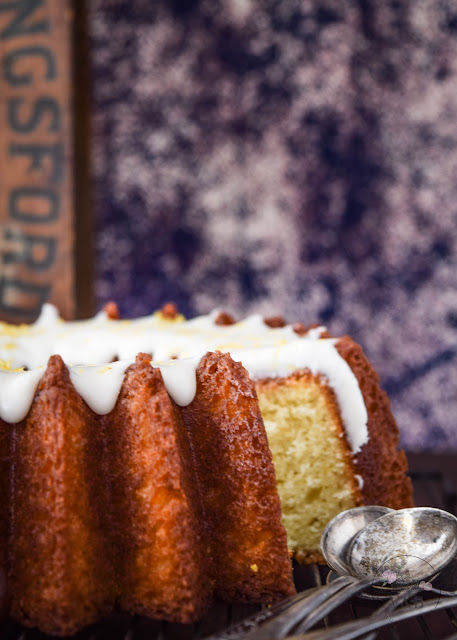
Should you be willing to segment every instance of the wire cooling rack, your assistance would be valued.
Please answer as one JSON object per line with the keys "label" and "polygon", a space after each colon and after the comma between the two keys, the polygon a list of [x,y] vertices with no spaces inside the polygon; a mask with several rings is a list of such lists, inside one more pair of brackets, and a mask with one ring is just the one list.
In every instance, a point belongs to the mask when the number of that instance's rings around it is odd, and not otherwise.
{"label": "wire cooling rack", "polygon": [[[300,631],[300,619],[295,625],[285,625],[286,635],[257,623],[261,619],[278,619],[267,609],[254,606],[229,606],[217,602],[201,622],[195,625],[180,625],[156,622],[148,619],[121,614],[113,616],[77,634],[74,640],[201,640],[205,638],[264,640],[285,637],[297,639],[330,638],[345,639],[344,629],[359,628],[356,636],[369,640],[376,638],[380,640],[457,640],[457,598],[448,598],[419,590],[413,592],[394,610],[379,615],[379,607],[385,605],[387,601],[371,600],[355,596],[319,620],[317,624],[304,633]],[[457,454],[437,456],[409,454],[409,458],[416,504],[438,507],[457,514]],[[298,592],[315,589],[327,582],[329,568],[312,565],[304,567],[296,566],[293,572]],[[49,636],[34,630],[27,630],[11,622],[0,623],[0,640],[49,640]],[[457,560],[453,588],[457,590]],[[368,625],[373,623],[376,629],[369,630]],[[451,588],[446,584],[440,588]]]}

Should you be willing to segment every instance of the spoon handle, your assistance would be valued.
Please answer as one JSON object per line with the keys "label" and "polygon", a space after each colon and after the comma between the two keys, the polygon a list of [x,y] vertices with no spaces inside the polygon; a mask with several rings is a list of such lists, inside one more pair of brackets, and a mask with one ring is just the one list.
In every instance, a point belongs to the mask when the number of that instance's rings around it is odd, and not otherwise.
{"label": "spoon handle", "polygon": [[358,579],[348,576],[342,576],[330,584],[308,590],[297,594],[273,606],[256,613],[222,632],[212,636],[206,640],[239,640],[247,638],[255,640],[257,633],[266,634],[258,637],[277,639],[285,636],[302,616],[306,615],[330,596]]}
{"label": "spoon handle", "polygon": [[307,616],[303,618],[294,631],[297,634],[302,633],[314,626],[318,622],[332,611],[354,596],[366,589],[371,587],[378,582],[383,582],[383,580],[373,580],[373,578],[366,578],[364,579],[356,579],[340,590],[332,596],[326,598],[320,606],[314,608]]}
{"label": "spoon handle", "polygon": [[291,630],[296,628],[297,624],[304,618],[308,617],[313,611],[318,610],[327,602],[329,598],[338,597],[340,592],[344,592],[360,580],[349,576],[342,576],[330,584],[322,587],[309,597],[295,603],[280,615],[273,618],[254,631],[244,636],[248,640],[279,640],[286,637]]}
{"label": "spoon handle", "polygon": [[[394,596],[383,605],[376,611],[376,615],[382,615],[386,616],[395,610],[399,606],[413,597],[423,589],[418,586],[412,586],[411,588],[405,589]],[[371,632],[365,636],[363,636],[363,640],[375,640],[376,636],[376,632]]]}
{"label": "spoon handle", "polygon": [[[304,635],[295,635],[290,637],[290,640],[333,640],[353,640],[367,634],[368,633],[410,618],[416,617],[419,613],[416,607],[404,608],[398,611],[394,611],[386,617],[385,613],[374,613],[369,619],[364,618],[337,625],[327,629],[315,631]],[[420,609],[420,616],[424,615],[433,611],[457,606],[457,597],[428,600],[422,603]]]}

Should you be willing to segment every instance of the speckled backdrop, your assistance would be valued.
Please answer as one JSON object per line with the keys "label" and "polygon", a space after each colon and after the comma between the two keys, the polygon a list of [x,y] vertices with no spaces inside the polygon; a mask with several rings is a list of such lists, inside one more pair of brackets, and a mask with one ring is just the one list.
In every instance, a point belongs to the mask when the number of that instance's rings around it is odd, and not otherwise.
{"label": "speckled backdrop", "polygon": [[97,297],[99,305],[112,298],[118,300],[125,316],[144,314],[173,299],[187,316],[205,312],[218,305],[241,316],[250,312],[283,313],[288,319],[325,323],[333,333],[349,333],[362,344],[380,373],[402,431],[402,443],[410,449],[457,449],[457,231],[457,4],[451,0],[229,0],[154,1],[146,0],[91,0],[94,75],[94,161],[97,213]]}

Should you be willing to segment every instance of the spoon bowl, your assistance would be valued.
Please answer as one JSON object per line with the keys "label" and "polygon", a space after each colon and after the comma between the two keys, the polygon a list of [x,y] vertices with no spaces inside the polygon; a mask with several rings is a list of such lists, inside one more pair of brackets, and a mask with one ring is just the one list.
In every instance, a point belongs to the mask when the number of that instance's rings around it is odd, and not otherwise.
{"label": "spoon bowl", "polygon": [[391,586],[402,587],[424,581],[440,572],[450,561],[457,552],[457,518],[449,513],[438,509],[426,507],[418,507],[391,512],[384,515],[368,524],[354,536],[347,552],[346,561],[352,576],[363,578],[371,577],[375,579],[384,578]]}
{"label": "spoon bowl", "polygon": [[382,506],[371,505],[359,507],[344,511],[333,518],[327,525],[322,535],[321,542],[321,550],[325,560],[330,567],[339,575],[354,575],[347,563],[347,554],[354,536],[366,526],[386,514],[393,512],[393,510]]}

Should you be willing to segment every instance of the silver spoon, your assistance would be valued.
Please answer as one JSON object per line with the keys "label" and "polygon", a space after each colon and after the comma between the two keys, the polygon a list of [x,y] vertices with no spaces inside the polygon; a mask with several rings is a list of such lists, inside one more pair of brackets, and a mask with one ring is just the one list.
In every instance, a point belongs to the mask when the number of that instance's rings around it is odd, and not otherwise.
{"label": "silver spoon", "polygon": [[417,507],[397,511],[384,515],[368,524],[353,538],[347,553],[346,561],[352,575],[361,578],[369,577],[380,578],[384,576],[389,584],[401,587],[424,581],[439,573],[450,561],[457,552],[457,518],[451,514],[442,510],[428,507]]}
{"label": "silver spoon", "polygon": [[[369,534],[368,528],[377,522],[384,521],[378,532],[378,543],[374,553],[378,559],[372,564],[376,568],[382,567],[386,556],[401,555],[405,542],[409,540],[411,544],[408,548],[410,555],[416,555],[423,561],[418,563],[422,570],[414,575],[416,585],[396,593],[382,609],[384,625],[388,623],[387,613],[392,611],[409,597],[421,591],[423,587],[418,582],[429,578],[431,574],[427,563],[433,567],[432,574],[437,573],[457,552],[457,518],[446,512],[436,509],[423,508],[409,509],[396,512],[382,507],[361,507],[341,513],[328,524],[322,537],[321,546],[325,559],[334,570],[345,574],[328,585],[315,589],[311,592],[298,594],[288,601],[281,603],[281,611],[275,611],[266,619],[252,620],[250,629],[248,621],[244,621],[243,626],[230,629],[216,638],[227,640],[261,640],[284,638],[292,629],[295,634],[304,633],[335,608],[358,593],[389,580],[382,575],[371,574],[367,577],[353,576],[356,567],[349,566],[347,557],[350,549],[357,547],[363,561],[362,543],[366,545]],[[396,516],[394,520],[396,532],[393,536],[391,516]],[[451,594],[432,588],[431,592]],[[366,638],[372,640],[374,636],[370,635]],[[391,567],[385,571],[394,571]]]}
{"label": "silver spoon", "polygon": [[[412,596],[424,589],[437,593],[447,593],[433,588],[427,580],[438,573],[450,562],[457,552],[457,518],[449,513],[438,509],[423,507],[388,512],[383,515],[379,507],[364,507],[344,512],[331,521],[324,532],[321,542],[322,553],[332,568],[340,566],[339,573],[353,575],[354,583],[346,585],[322,605],[309,613],[295,629],[296,634],[305,632],[324,616],[351,597],[375,586],[388,584],[398,590],[390,590],[391,601],[383,607],[384,613],[392,611],[407,597]],[[366,638],[372,640],[374,636],[370,635]]]}
{"label": "silver spoon", "polygon": [[376,506],[373,505],[354,508],[342,512],[333,518],[327,525],[321,537],[321,547],[322,553],[327,564],[339,575],[353,575],[350,570],[347,564],[347,554],[352,541],[356,534],[367,525],[377,519],[393,510],[383,506]]}
{"label": "silver spoon", "polygon": [[384,576],[386,582],[398,588],[425,580],[438,573],[452,558],[457,552],[457,518],[449,513],[436,508],[422,507],[392,511],[382,514],[380,507],[361,507],[344,512],[336,517],[327,525],[321,540],[322,553],[330,567],[340,574],[363,578],[372,577],[379,580]]}

